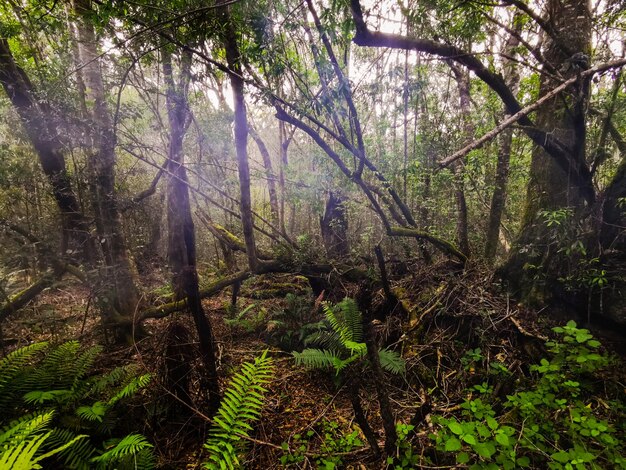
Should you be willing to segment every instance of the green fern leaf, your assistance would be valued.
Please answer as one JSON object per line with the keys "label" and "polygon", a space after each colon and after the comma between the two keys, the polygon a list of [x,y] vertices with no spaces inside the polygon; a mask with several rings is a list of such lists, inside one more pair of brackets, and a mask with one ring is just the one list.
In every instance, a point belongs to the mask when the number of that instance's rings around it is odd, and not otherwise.
{"label": "green fern leaf", "polygon": [[394,351],[388,349],[384,349],[379,351],[379,355],[381,367],[389,372],[393,374],[404,375],[406,370],[406,364],[404,360],[399,354]]}
{"label": "green fern leaf", "polygon": [[262,386],[270,381],[272,371],[271,358],[267,358],[267,350],[259,357],[255,358],[253,363],[246,362],[241,365],[240,369],[231,379],[228,387],[224,394],[221,405],[214,419],[205,447],[209,453],[209,461],[204,463],[204,468],[215,469],[231,469],[242,468],[238,456],[243,450],[243,441],[240,436],[249,436],[249,432],[253,429],[250,423],[259,419],[263,404],[263,393],[267,390]]}
{"label": "green fern leaf", "polygon": [[22,395],[27,389],[22,386],[26,368],[30,365],[34,357],[49,347],[47,342],[40,342],[15,350],[9,354],[0,361],[0,410],[5,410],[6,405],[13,402],[17,396]]}
{"label": "green fern leaf", "polygon": [[145,460],[141,466],[148,465],[149,458],[146,456],[152,453],[152,446],[142,434],[130,434],[119,440],[113,440],[109,442],[107,451],[100,455],[91,459],[91,462],[96,464],[98,468],[111,468],[124,467],[123,463],[130,464],[135,461],[142,454]]}
{"label": "green fern leaf", "polygon": [[337,353],[333,351],[310,348],[304,350],[300,353],[296,352],[292,352],[297,365],[302,365],[310,369],[314,369],[335,368],[336,361],[341,359]]}

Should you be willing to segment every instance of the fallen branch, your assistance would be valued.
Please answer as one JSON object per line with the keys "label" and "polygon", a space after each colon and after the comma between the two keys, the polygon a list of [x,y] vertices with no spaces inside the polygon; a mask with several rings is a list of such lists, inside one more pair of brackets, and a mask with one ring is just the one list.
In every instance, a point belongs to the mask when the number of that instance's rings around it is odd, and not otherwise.
{"label": "fallen branch", "polygon": [[6,303],[0,308],[0,322],[5,320],[7,317],[21,308],[37,297],[42,291],[51,286],[58,276],[52,273],[47,273],[34,283],[27,288],[10,297]]}
{"label": "fallen branch", "polygon": [[571,78],[552,90],[532,104],[525,107],[499,124],[499,125],[481,137],[455,153],[441,161],[438,166],[444,168],[476,149],[480,148],[483,144],[492,139],[516,122],[537,109],[542,105],[581,79],[612,67],[620,67],[626,64],[625,60],[619,60],[613,62],[601,64],[583,72],[578,76]]}
{"label": "fallen branch", "polygon": [[[138,313],[134,321],[139,323],[150,318],[163,318],[175,312],[183,310],[187,307],[187,298],[180,300],[149,308]],[[236,283],[244,281],[254,274],[250,271],[241,271],[232,275],[215,282],[205,289],[200,290],[199,295],[201,299],[209,297],[218,293],[227,287]],[[131,323],[132,319],[122,320],[122,322]]]}
{"label": "fallen branch", "polygon": [[435,236],[426,232],[421,231],[417,229],[405,227],[390,227],[387,231],[390,236],[413,237],[411,238],[426,240],[444,252],[452,255],[464,263],[467,261],[467,256],[451,243],[444,239]]}

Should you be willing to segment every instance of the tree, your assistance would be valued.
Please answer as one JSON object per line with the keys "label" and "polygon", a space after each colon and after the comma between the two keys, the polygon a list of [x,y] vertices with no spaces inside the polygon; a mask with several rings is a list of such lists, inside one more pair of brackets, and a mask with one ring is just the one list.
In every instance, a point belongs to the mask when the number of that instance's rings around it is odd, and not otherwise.
{"label": "tree", "polygon": [[64,256],[69,252],[77,251],[79,260],[94,261],[94,246],[89,227],[72,186],[67,170],[59,126],[52,110],[45,100],[39,98],[33,85],[24,70],[14,59],[8,37],[0,37],[0,82],[19,116],[37,154],[43,171],[48,179],[61,216],[62,239],[60,251]]}
{"label": "tree", "polygon": [[101,67],[101,57],[97,50],[98,44],[92,19],[93,12],[90,0],[75,0],[74,7],[77,18],[78,47],[83,70],[86,92],[86,101],[90,103],[88,109],[92,132],[90,136],[92,147],[88,156],[89,182],[97,232],[104,257],[106,269],[103,277],[104,291],[102,308],[106,318],[114,323],[120,320],[131,318],[138,308],[139,294],[135,284],[135,274],[127,249],[123,233],[115,187],[116,136],[107,102]]}
{"label": "tree", "polygon": [[[538,109],[536,121],[539,127],[550,131],[559,141],[568,157],[569,165],[565,167],[560,165],[538,144],[533,151],[529,181],[521,231],[518,240],[504,271],[506,278],[525,294],[533,296],[531,292],[538,287],[534,281],[536,268],[526,269],[532,265],[552,278],[558,276],[559,267],[554,265],[555,253],[546,242],[549,238],[548,227],[543,214],[547,211],[556,211],[569,208],[580,218],[584,209],[595,202],[589,178],[582,186],[581,181],[571,177],[575,168],[584,168],[586,176],[590,174],[586,161],[586,113],[589,96],[589,78],[581,78],[563,95],[555,97]],[[587,0],[569,0],[565,2],[550,0],[547,4],[544,22],[549,31],[544,31],[547,37],[543,55],[551,70],[563,70],[564,78],[571,78],[589,67],[589,56],[591,48],[591,14]],[[555,81],[546,69],[540,80],[540,96],[555,87]],[[573,57],[577,54],[584,57],[579,64]],[[540,297],[544,295],[539,289],[536,293]]]}
{"label": "tree", "polygon": [[168,156],[167,201],[168,249],[168,258],[173,276],[172,286],[178,300],[185,299],[195,323],[200,343],[200,348],[209,386],[209,405],[211,414],[217,411],[220,402],[219,385],[217,372],[215,346],[211,325],[204,312],[199,292],[199,283],[196,262],[196,248],[195,231],[189,198],[188,182],[183,149],[183,140],[191,119],[191,114],[188,103],[188,93],[191,76],[192,55],[187,51],[179,51],[180,60],[178,80],[174,76],[172,53],[166,45],[161,50],[164,77],[166,85],[166,100],[168,119],[170,130]]}

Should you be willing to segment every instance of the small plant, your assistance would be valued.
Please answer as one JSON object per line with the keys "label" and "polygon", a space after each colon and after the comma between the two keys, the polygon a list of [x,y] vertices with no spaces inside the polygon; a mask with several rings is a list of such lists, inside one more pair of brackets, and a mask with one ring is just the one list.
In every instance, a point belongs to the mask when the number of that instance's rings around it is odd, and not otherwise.
{"label": "small plant", "polygon": [[461,359],[461,363],[463,364],[465,370],[472,372],[474,372],[476,365],[481,362],[484,358],[479,347],[474,349],[468,349]]}
{"label": "small plant", "polygon": [[[363,341],[363,327],[361,315],[354,299],[346,298],[336,306],[324,303],[324,312],[329,326],[314,333],[305,340],[305,344],[311,344],[320,346],[320,348],[308,348],[301,352],[292,352],[297,364],[310,368],[329,369],[334,369],[336,377],[347,367],[358,362],[363,359],[367,351],[366,345]],[[394,374],[404,374],[405,364],[401,357],[393,351],[385,349],[378,352],[382,368]]]}
{"label": "small plant", "polygon": [[285,452],[280,459],[281,464],[285,466],[296,465],[304,461],[305,457],[311,446],[311,441],[317,436],[322,440],[318,450],[312,454],[318,469],[330,469],[341,468],[343,462],[340,454],[350,452],[364,445],[357,430],[351,430],[346,433],[336,421],[323,420],[317,432],[310,430],[305,434],[295,434],[292,439],[291,449],[288,442],[283,443],[282,447]]}
{"label": "small plant", "polygon": [[387,464],[391,466],[395,470],[411,469],[418,468],[419,460],[419,455],[414,450],[409,439],[410,434],[414,431],[414,426],[409,424],[397,423],[396,426],[397,437],[396,448],[396,455],[387,457]]}
{"label": "small plant", "polygon": [[547,227],[557,227],[561,226],[565,224],[567,220],[571,218],[573,214],[573,210],[570,208],[560,208],[552,211],[548,210],[543,210],[539,212],[539,216],[543,217],[545,223]]}
{"label": "small plant", "polygon": [[[456,463],[469,466],[473,469],[505,469],[524,468],[575,469],[626,468],[623,440],[617,438],[615,429],[610,420],[612,412],[623,416],[623,402],[610,402],[594,408],[594,380],[599,371],[609,363],[609,358],[597,351],[601,344],[586,329],[578,328],[575,322],[571,321],[565,326],[552,329],[561,339],[546,342],[550,357],[531,367],[533,378],[523,389],[507,397],[503,405],[509,411],[498,417],[493,408],[480,397],[466,400],[462,405],[461,419],[437,416],[432,419],[440,428],[438,432],[430,435],[440,451],[454,455]],[[492,392],[491,386],[484,383],[473,387],[473,391],[488,398]]]}
{"label": "small plant", "polygon": [[267,390],[262,386],[270,381],[272,370],[272,361],[265,352],[259,357],[255,358],[253,362],[244,362],[239,371],[232,378],[222,400],[221,405],[214,419],[205,447],[209,452],[209,461],[204,464],[204,468],[213,469],[230,469],[243,468],[239,460],[245,449],[243,436],[248,437],[252,428],[250,423],[259,419],[263,403],[263,395]]}
{"label": "small plant", "polygon": [[340,467],[343,463],[340,454],[353,451],[355,449],[363,446],[363,442],[358,437],[359,433],[358,430],[353,430],[347,434],[342,432],[338,423],[334,421],[322,421],[322,433],[323,441],[320,450],[321,455],[316,461],[318,468],[330,470]]}
{"label": "small plant", "polygon": [[249,333],[253,332],[263,325],[267,319],[267,310],[263,307],[259,308],[257,312],[255,312],[256,304],[250,304],[232,318],[225,318],[224,320],[225,324],[232,328],[239,328],[244,330]]}

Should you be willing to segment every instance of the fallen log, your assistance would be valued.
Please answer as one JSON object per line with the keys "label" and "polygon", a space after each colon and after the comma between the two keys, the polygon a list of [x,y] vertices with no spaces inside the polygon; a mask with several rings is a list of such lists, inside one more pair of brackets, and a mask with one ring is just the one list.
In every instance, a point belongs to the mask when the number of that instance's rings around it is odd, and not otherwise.
{"label": "fallen log", "polygon": [[46,273],[42,277],[25,289],[10,297],[4,305],[0,309],[0,322],[5,320],[7,317],[21,308],[37,297],[42,291],[51,286],[58,276],[52,273]]}

